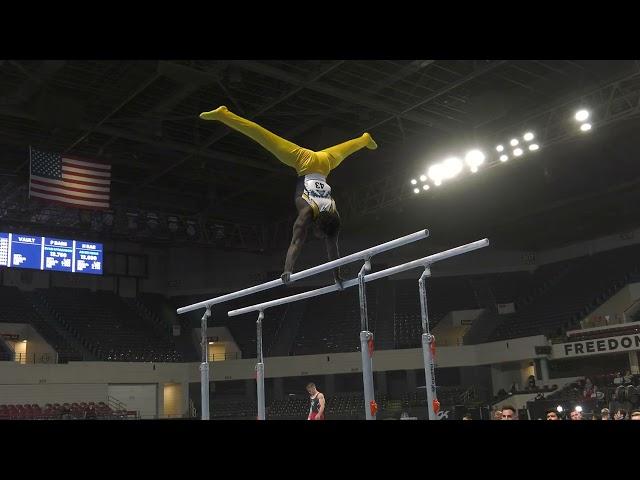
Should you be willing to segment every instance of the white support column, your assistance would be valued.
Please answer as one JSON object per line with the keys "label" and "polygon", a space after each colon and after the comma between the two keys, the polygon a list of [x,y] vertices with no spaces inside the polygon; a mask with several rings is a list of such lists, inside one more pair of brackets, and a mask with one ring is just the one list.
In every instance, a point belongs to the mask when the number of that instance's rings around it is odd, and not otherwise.
{"label": "white support column", "polygon": [[431,275],[430,268],[427,266],[419,279],[419,292],[421,308],[422,333],[421,338],[425,376],[425,384],[427,401],[428,419],[434,421],[437,417],[435,410],[435,402],[437,398],[435,379],[435,369],[433,353],[435,348],[435,337],[431,335],[429,325],[426,284],[426,279]]}
{"label": "white support column", "polygon": [[549,375],[548,360],[545,356],[539,359],[539,360],[541,372],[541,376],[543,383],[545,383],[549,381]]}
{"label": "white support column", "polygon": [[630,372],[635,375],[640,373],[640,363],[638,357],[638,351],[631,351],[627,354],[629,358]]}
{"label": "white support column", "polygon": [[266,418],[265,393],[264,382],[264,361],[262,347],[262,321],[264,318],[264,312],[260,311],[256,322],[257,336],[257,360],[256,369],[257,397],[258,420],[265,420]]}
{"label": "white support column", "polygon": [[371,264],[368,258],[358,274],[359,297],[361,320],[360,345],[361,347],[362,369],[365,405],[365,413],[367,421],[376,419],[374,386],[372,360],[373,351],[370,351],[369,342],[373,342],[373,335],[368,328],[368,319],[365,275],[371,270]]}
{"label": "white support column", "polygon": [[200,366],[201,378],[201,420],[209,420],[210,416],[209,393],[209,373],[208,350],[208,341],[207,337],[208,319],[211,315],[211,310],[208,306],[201,320],[201,348],[202,362]]}

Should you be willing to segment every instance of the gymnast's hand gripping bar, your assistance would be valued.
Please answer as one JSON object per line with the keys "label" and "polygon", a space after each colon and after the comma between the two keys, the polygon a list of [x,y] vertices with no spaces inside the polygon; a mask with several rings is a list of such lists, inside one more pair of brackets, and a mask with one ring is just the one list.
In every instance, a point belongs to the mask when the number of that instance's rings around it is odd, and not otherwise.
{"label": "gymnast's hand gripping bar", "polygon": [[[425,229],[414,233],[346,256],[299,272],[291,275],[290,282],[306,278],[316,274],[331,270],[337,267],[360,260],[365,260],[377,254],[423,239],[429,237],[429,231]],[[284,284],[281,278],[214,298],[176,309],[178,314],[182,314],[202,308],[210,308],[211,306],[276,287]]]}

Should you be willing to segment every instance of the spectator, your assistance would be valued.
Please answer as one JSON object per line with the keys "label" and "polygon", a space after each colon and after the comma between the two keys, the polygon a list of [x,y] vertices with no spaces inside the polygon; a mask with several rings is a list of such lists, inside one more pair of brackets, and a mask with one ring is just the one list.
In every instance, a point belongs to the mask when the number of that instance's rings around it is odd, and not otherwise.
{"label": "spectator", "polygon": [[90,405],[88,409],[85,413],[85,419],[89,420],[93,420],[97,419],[97,414],[94,406],[92,405]]}
{"label": "spectator", "polygon": [[560,419],[556,410],[551,409],[546,411],[546,420],[560,420]]}
{"label": "spectator", "polygon": [[617,385],[621,385],[624,381],[624,379],[621,373],[622,372],[617,372],[615,377],[614,378],[613,383]]}
{"label": "spectator", "polygon": [[631,384],[632,378],[633,377],[630,371],[628,370],[627,370],[623,378],[624,380],[624,384]]}
{"label": "spectator", "polygon": [[596,386],[595,386],[592,381],[588,376],[585,380],[583,395],[586,398],[590,398],[595,397],[596,390]]}
{"label": "spectator", "polygon": [[640,410],[633,410],[630,415],[630,420],[640,420]]}
{"label": "spectator", "polygon": [[462,419],[463,420],[472,420],[472,418],[470,414],[465,414]]}
{"label": "spectator", "polygon": [[535,390],[536,388],[535,376],[534,375],[530,375],[528,378],[527,383],[527,390]]}
{"label": "spectator", "polygon": [[68,406],[65,405],[62,410],[61,416],[61,420],[70,420],[73,418],[71,414],[71,412]]}
{"label": "spectator", "polygon": [[611,420],[610,416],[610,412],[609,409],[605,408],[603,408],[600,413],[601,413],[601,420]]}
{"label": "spectator", "polygon": [[571,420],[582,420],[582,411],[577,409],[575,409],[571,411],[570,416]]}
{"label": "spectator", "polygon": [[503,405],[501,411],[502,415],[501,416],[501,420],[517,420],[517,411],[514,406],[508,405]]}
{"label": "spectator", "polygon": [[494,420],[502,420],[502,411],[498,409],[494,413],[494,417],[493,415]]}
{"label": "spectator", "polygon": [[618,409],[614,414],[614,420],[625,420],[626,418],[626,411],[622,409]]}
{"label": "spectator", "polygon": [[619,410],[629,411],[633,407],[627,398],[627,388],[621,385],[616,388],[614,393],[613,398],[609,405],[609,410],[612,412],[616,412]]}

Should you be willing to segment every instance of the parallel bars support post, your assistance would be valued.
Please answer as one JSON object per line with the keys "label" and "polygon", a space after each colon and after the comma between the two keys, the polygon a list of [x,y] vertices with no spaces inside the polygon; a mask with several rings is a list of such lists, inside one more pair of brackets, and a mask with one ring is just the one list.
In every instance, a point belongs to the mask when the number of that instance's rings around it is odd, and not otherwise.
{"label": "parallel bars support post", "polygon": [[436,420],[436,413],[434,409],[434,400],[436,399],[435,370],[432,346],[435,339],[430,333],[429,326],[426,289],[426,278],[431,275],[430,269],[427,265],[419,280],[419,291],[421,310],[422,332],[421,338],[425,376],[425,383],[427,399],[427,411],[429,420]]}
{"label": "parallel bars support post", "polygon": [[257,360],[256,369],[257,397],[258,420],[265,420],[266,418],[265,396],[264,379],[264,362],[263,353],[262,330],[262,321],[264,318],[264,312],[261,310],[258,315],[258,318],[256,322],[257,344]]}
{"label": "parallel bars support post", "polygon": [[208,339],[207,335],[208,319],[211,315],[211,308],[207,307],[205,312],[202,317],[201,322],[201,347],[202,361],[200,366],[201,378],[201,420],[210,420],[209,401],[209,374],[208,351]]}
{"label": "parallel bars support post", "polygon": [[360,344],[362,363],[362,369],[365,405],[366,420],[375,420],[375,410],[372,408],[375,402],[374,393],[372,358],[373,353],[369,348],[369,342],[373,340],[373,334],[369,331],[368,324],[368,319],[365,276],[371,269],[370,259],[366,259],[365,263],[358,274],[359,295],[361,323]]}

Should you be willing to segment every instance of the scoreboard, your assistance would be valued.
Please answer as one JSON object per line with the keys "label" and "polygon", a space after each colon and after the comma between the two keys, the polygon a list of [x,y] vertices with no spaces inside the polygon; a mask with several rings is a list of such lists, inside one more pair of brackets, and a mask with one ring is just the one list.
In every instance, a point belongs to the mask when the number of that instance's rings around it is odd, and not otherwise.
{"label": "scoreboard", "polygon": [[79,273],[99,275],[103,274],[103,245],[99,243],[93,243],[75,240],[70,240],[48,237],[27,235],[0,232],[0,267],[30,269]]}

